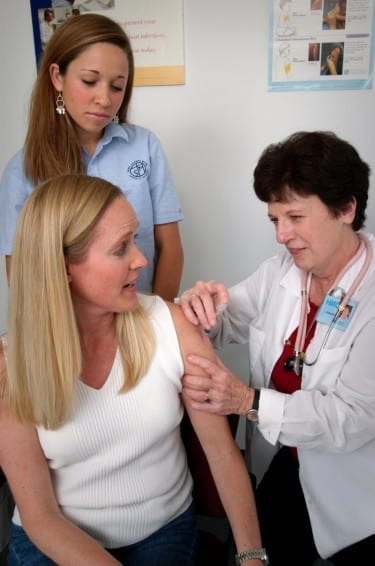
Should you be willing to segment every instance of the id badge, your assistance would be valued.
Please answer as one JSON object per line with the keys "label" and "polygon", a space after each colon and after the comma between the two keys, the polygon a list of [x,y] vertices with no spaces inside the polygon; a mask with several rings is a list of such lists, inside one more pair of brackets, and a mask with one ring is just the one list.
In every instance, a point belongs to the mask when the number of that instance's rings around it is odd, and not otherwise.
{"label": "id badge", "polygon": [[[317,322],[329,326],[337,312],[340,302],[340,298],[331,295],[327,295],[324,300],[324,301],[320,307],[316,317]],[[334,327],[342,331],[343,331],[347,328],[354,313],[357,303],[356,301],[350,300],[337,320],[334,325]]]}

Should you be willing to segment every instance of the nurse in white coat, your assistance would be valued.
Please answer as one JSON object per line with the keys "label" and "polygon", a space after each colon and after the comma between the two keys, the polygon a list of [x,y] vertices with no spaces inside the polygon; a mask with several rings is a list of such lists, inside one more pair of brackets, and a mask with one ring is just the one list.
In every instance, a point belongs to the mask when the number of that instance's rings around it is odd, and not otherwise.
{"label": "nurse in white coat", "polygon": [[[254,186],[257,196],[267,204],[269,217],[275,228],[277,240],[286,250],[264,262],[254,274],[230,289],[214,281],[199,282],[179,299],[188,318],[208,330],[216,349],[228,343],[249,343],[250,388],[219,361],[213,363],[195,355],[189,359],[209,372],[209,379],[185,375],[184,392],[193,402],[194,408],[220,414],[237,413],[248,417],[246,458],[250,469],[256,476],[258,510],[263,540],[273,566],[310,566],[319,555],[337,565],[369,564],[375,553],[375,401],[374,345],[375,331],[375,286],[374,237],[358,232],[363,228],[369,187],[369,168],[350,144],[329,132],[298,132],[280,143],[269,146],[263,153],[254,171]],[[217,318],[218,305],[227,305],[226,310]]]}

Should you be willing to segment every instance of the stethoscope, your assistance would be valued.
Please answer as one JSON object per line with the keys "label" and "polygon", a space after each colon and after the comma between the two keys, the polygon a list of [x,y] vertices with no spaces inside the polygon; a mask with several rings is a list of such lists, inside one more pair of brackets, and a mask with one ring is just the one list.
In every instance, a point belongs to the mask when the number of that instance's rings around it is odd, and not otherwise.
{"label": "stethoscope", "polygon": [[[339,298],[339,303],[336,311],[329,325],[321,345],[315,358],[310,362],[306,360],[306,355],[303,351],[303,347],[306,339],[307,331],[308,297],[308,286],[311,280],[311,273],[303,271],[301,275],[301,307],[299,323],[294,349],[293,356],[288,358],[283,365],[287,371],[294,371],[298,377],[302,374],[303,366],[312,366],[316,364],[335,324],[342,314],[346,306],[354,294],[369,268],[372,260],[373,252],[372,246],[367,237],[359,233],[360,245],[356,253],[336,278],[329,295]],[[364,248],[366,253],[364,262],[361,268],[347,293],[337,285],[343,276],[357,260],[362,255]]]}

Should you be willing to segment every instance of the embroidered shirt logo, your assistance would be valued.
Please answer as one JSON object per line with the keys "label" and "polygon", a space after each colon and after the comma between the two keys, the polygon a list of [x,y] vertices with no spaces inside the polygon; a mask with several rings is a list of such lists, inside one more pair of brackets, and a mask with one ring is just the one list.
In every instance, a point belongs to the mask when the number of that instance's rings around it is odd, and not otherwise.
{"label": "embroidered shirt logo", "polygon": [[128,168],[128,172],[131,177],[135,179],[141,179],[147,176],[149,168],[147,163],[145,161],[141,160],[137,160],[130,164]]}

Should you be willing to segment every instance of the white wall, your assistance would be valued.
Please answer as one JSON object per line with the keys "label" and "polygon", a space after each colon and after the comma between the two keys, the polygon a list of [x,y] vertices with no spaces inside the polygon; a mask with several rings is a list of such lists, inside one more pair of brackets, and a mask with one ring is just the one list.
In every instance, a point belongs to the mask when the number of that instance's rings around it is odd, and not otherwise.
{"label": "white wall", "polygon": [[[279,93],[267,91],[269,4],[267,0],[185,0],[185,37],[186,85],[173,87],[143,87],[135,89],[131,117],[133,121],[150,128],[160,137],[168,156],[185,212],[182,230],[186,261],[182,288],[188,287],[198,278],[214,278],[231,284],[245,277],[266,257],[275,251],[273,230],[266,216],[264,204],[257,202],[251,190],[252,171],[261,151],[269,144],[299,129],[331,129],[355,145],[375,172],[375,90]],[[28,98],[35,75],[35,68],[29,0],[3,2],[0,24],[0,101],[0,173],[9,158],[24,141]],[[225,360],[246,379],[247,372],[246,351],[244,347],[231,346],[224,354]],[[6,329],[6,314],[7,286],[1,261],[0,284],[0,330]],[[375,232],[374,176],[372,176],[367,228]]]}

